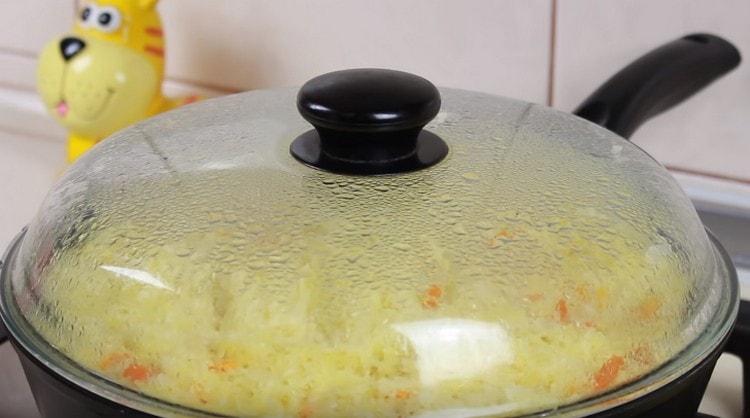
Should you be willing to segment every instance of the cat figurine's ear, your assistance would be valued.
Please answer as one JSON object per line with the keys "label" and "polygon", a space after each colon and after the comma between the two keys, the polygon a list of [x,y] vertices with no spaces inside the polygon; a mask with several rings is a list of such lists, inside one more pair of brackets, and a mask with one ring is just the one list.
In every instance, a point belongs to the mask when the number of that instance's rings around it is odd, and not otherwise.
{"label": "cat figurine's ear", "polygon": [[159,0],[137,0],[139,5],[142,9],[147,10],[151,9],[156,6]]}

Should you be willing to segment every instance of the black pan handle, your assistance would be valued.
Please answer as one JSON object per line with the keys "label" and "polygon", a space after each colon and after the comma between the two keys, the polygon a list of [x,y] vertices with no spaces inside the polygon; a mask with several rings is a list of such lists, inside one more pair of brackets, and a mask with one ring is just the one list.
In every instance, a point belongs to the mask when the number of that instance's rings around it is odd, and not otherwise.
{"label": "black pan handle", "polygon": [[720,37],[709,34],[697,33],[688,35],[663,45],[636,60],[609,79],[577,108],[574,114],[607,128],[625,138],[629,138],[645,121],[680,103],[736,67],[741,61],[740,53],[735,46]]}
{"label": "black pan handle", "polygon": [[725,348],[725,352],[733,354],[739,357],[742,361],[743,373],[743,417],[747,418],[750,417],[750,301],[743,300],[740,304],[738,318],[734,329]]}

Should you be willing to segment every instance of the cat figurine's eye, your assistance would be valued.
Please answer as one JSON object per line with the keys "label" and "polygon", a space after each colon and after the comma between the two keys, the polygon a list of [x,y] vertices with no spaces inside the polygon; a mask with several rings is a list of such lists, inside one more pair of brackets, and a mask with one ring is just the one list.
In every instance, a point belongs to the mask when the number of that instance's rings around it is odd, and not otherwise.
{"label": "cat figurine's eye", "polygon": [[122,20],[121,15],[118,9],[110,6],[111,7],[105,7],[99,10],[94,24],[96,28],[104,32],[109,33],[113,32],[119,29],[121,25]]}

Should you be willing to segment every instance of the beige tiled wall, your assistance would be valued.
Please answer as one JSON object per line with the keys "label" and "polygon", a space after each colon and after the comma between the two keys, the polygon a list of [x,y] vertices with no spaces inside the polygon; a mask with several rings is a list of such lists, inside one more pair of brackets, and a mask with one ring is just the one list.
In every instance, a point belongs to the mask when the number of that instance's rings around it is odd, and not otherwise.
{"label": "beige tiled wall", "polygon": [[0,49],[6,49],[31,53],[37,52],[47,40],[69,28],[74,14],[74,0],[0,0]]}
{"label": "beige tiled wall", "polygon": [[[313,2],[296,0],[163,0],[160,5],[168,38],[168,72],[172,79],[231,91],[299,84],[319,73],[340,68],[362,66],[394,67],[422,74],[442,85],[481,90],[543,102],[547,98],[551,10],[551,0],[532,0],[505,2],[492,0],[474,0],[467,2],[451,0],[415,0],[406,2],[399,0],[318,0]],[[0,13],[0,61],[11,73],[2,77],[1,83],[33,88],[33,56],[48,39],[67,30],[73,17],[73,0],[33,0],[24,2],[0,0],[3,9],[13,13]]]}
{"label": "beige tiled wall", "polygon": [[[41,203],[43,198],[61,170],[64,152],[63,142],[58,140],[54,141],[31,137],[0,131],[0,193],[2,197],[0,211],[0,250],[3,254],[11,239],[26,225],[31,221]],[[0,408],[0,417],[2,417],[2,408]]]}
{"label": "beige tiled wall", "polygon": [[[289,0],[227,0],[207,2],[203,0],[165,0],[162,8],[171,45],[168,62],[171,74],[177,78],[241,89],[249,89],[285,85],[298,85],[317,74],[347,67],[391,67],[419,73],[441,85],[481,90],[542,102],[546,100],[551,12],[549,0],[504,1],[490,0],[457,1],[453,0],[321,0],[311,1]],[[211,19],[200,19],[209,14]]]}
{"label": "beige tiled wall", "polygon": [[744,55],[745,61],[739,68],[680,106],[646,124],[633,136],[633,140],[666,164],[675,167],[750,180],[750,0],[705,1],[701,0],[624,0],[612,1],[590,0],[559,0],[557,17],[555,77],[554,97],[556,106],[564,110],[572,110],[603,80],[650,48],[687,33],[704,31],[714,33],[731,40]]}

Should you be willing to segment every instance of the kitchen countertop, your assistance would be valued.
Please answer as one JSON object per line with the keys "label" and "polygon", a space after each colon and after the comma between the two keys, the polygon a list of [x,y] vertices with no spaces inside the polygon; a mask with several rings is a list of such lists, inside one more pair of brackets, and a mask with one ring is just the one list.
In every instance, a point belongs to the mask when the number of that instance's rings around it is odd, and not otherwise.
{"label": "kitchen countertop", "polygon": [[5,418],[34,418],[39,417],[31,392],[23,374],[22,369],[17,357],[10,344],[2,344],[0,348],[0,417]]}

